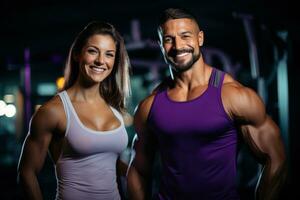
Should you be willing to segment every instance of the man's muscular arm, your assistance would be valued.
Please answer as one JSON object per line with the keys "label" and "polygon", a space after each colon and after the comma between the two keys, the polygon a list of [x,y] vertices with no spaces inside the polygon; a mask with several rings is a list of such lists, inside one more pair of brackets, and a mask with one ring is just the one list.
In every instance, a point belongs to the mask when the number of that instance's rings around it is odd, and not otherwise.
{"label": "man's muscular arm", "polygon": [[230,85],[229,86],[225,86],[222,92],[222,99],[226,99],[225,102],[228,106],[227,106],[229,114],[239,125],[245,141],[250,147],[250,148],[260,163],[264,165],[262,173],[256,189],[256,199],[261,199],[266,200],[273,199],[277,199],[280,191],[285,181],[287,172],[284,147],[279,129],[269,116],[266,116],[265,107],[262,101],[254,91],[238,84]]}
{"label": "man's muscular arm", "polygon": [[283,146],[278,128],[274,122],[267,116],[264,123],[258,128],[254,129],[249,125],[245,125],[241,127],[241,130],[245,140],[258,158],[264,166],[263,170],[256,188],[256,199],[267,199],[265,200],[273,199],[277,199],[281,189],[285,182],[287,170],[286,166]]}
{"label": "man's muscular arm", "polygon": [[155,143],[153,135],[149,130],[147,126],[147,120],[150,110],[153,99],[153,96],[150,96],[140,104],[138,108],[134,117],[134,124],[135,130],[138,136],[138,138],[134,146],[135,152],[136,152],[135,157],[131,166],[130,167],[127,179],[128,179],[128,190],[129,198],[133,200],[142,200],[151,198],[151,179],[152,167],[154,158],[155,150]]}

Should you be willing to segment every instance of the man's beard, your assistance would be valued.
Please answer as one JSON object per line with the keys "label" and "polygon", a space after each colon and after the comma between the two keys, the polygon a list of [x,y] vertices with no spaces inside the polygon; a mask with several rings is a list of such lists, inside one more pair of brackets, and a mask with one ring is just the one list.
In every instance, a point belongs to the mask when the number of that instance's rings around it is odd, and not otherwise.
{"label": "man's beard", "polygon": [[[177,73],[180,73],[188,70],[193,66],[196,61],[198,61],[201,56],[200,50],[197,54],[194,53],[194,49],[190,48],[192,49],[172,50],[174,51],[170,52],[169,56],[167,56],[165,56],[165,57],[167,61]],[[181,64],[179,64],[170,59],[169,57],[170,56],[174,57],[178,54],[180,54],[181,53],[192,53],[192,57],[188,62]]]}

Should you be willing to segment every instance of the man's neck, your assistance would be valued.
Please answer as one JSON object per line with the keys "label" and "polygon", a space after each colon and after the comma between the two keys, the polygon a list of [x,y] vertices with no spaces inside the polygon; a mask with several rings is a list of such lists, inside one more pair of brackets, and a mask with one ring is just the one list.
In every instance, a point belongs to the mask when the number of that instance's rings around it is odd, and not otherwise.
{"label": "man's neck", "polygon": [[211,75],[212,68],[204,62],[203,58],[201,58],[196,62],[195,62],[193,66],[188,70],[181,73],[179,73],[175,74],[175,87],[190,88],[198,87],[200,85],[207,85],[209,81],[210,73]]}

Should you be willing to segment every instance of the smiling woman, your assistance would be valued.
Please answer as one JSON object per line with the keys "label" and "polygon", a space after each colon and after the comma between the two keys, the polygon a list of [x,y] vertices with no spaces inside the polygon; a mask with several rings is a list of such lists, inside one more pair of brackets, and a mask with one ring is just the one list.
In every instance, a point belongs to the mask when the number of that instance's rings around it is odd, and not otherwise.
{"label": "smiling woman", "polygon": [[78,55],[78,60],[82,73],[79,74],[79,80],[85,82],[90,80],[90,84],[103,81],[111,72],[113,68],[115,56],[116,45],[112,37],[108,35],[94,35],[88,39],[87,43],[84,47],[80,55]]}
{"label": "smiling woman", "polygon": [[[100,49],[95,48],[95,46],[87,46],[92,42],[97,39],[103,39],[101,43],[101,47],[107,45],[113,41],[116,45],[111,46],[109,50],[106,54],[113,56],[113,66],[111,70],[112,74],[103,81],[99,88],[102,96],[108,103],[117,108],[121,111],[124,108],[126,97],[128,97],[130,93],[129,78],[129,60],[123,39],[120,35],[111,24],[99,22],[92,22],[81,32],[79,34],[75,40],[71,48],[66,66],[65,73],[65,83],[64,90],[68,89],[74,84],[77,79],[79,75],[81,61],[84,56],[84,52],[91,54],[91,55],[96,54],[95,58],[99,57],[98,62],[96,59],[94,64],[96,65],[99,63],[99,59],[103,59],[99,53],[103,55],[106,52],[99,52]],[[111,38],[103,43],[104,38]]]}
{"label": "smiling woman", "polygon": [[126,169],[118,158],[121,152],[127,147],[128,139],[122,115],[126,112],[125,101],[129,94],[129,61],[122,37],[110,23],[92,22],[85,27],[79,34],[71,47],[65,70],[65,84],[61,92],[45,104],[36,112],[31,121],[30,129],[23,146],[18,169],[21,184],[28,199],[43,199],[37,180],[37,175],[44,163],[48,149],[55,166],[57,182],[57,192],[56,199],[99,199],[116,200],[120,199],[117,182],[117,170],[121,175],[125,175]]}

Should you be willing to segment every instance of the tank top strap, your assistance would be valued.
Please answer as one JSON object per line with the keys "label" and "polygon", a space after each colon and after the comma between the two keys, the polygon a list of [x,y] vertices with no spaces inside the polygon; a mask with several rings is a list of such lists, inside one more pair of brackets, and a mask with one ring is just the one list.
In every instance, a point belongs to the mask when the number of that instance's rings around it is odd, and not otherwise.
{"label": "tank top strap", "polygon": [[123,126],[124,124],[124,120],[122,115],[118,110],[111,106],[110,107],[113,113],[121,123]]}
{"label": "tank top strap", "polygon": [[66,91],[65,90],[59,93],[58,94],[63,104],[64,109],[66,116],[66,122],[67,122],[66,127],[66,131],[65,134],[66,132],[65,136],[68,132],[68,130],[70,126],[70,106],[68,104],[68,99],[66,95],[67,95]]}
{"label": "tank top strap", "polygon": [[224,78],[225,73],[222,71],[215,68],[213,68],[211,76],[209,83],[209,85],[219,89],[221,89]]}

